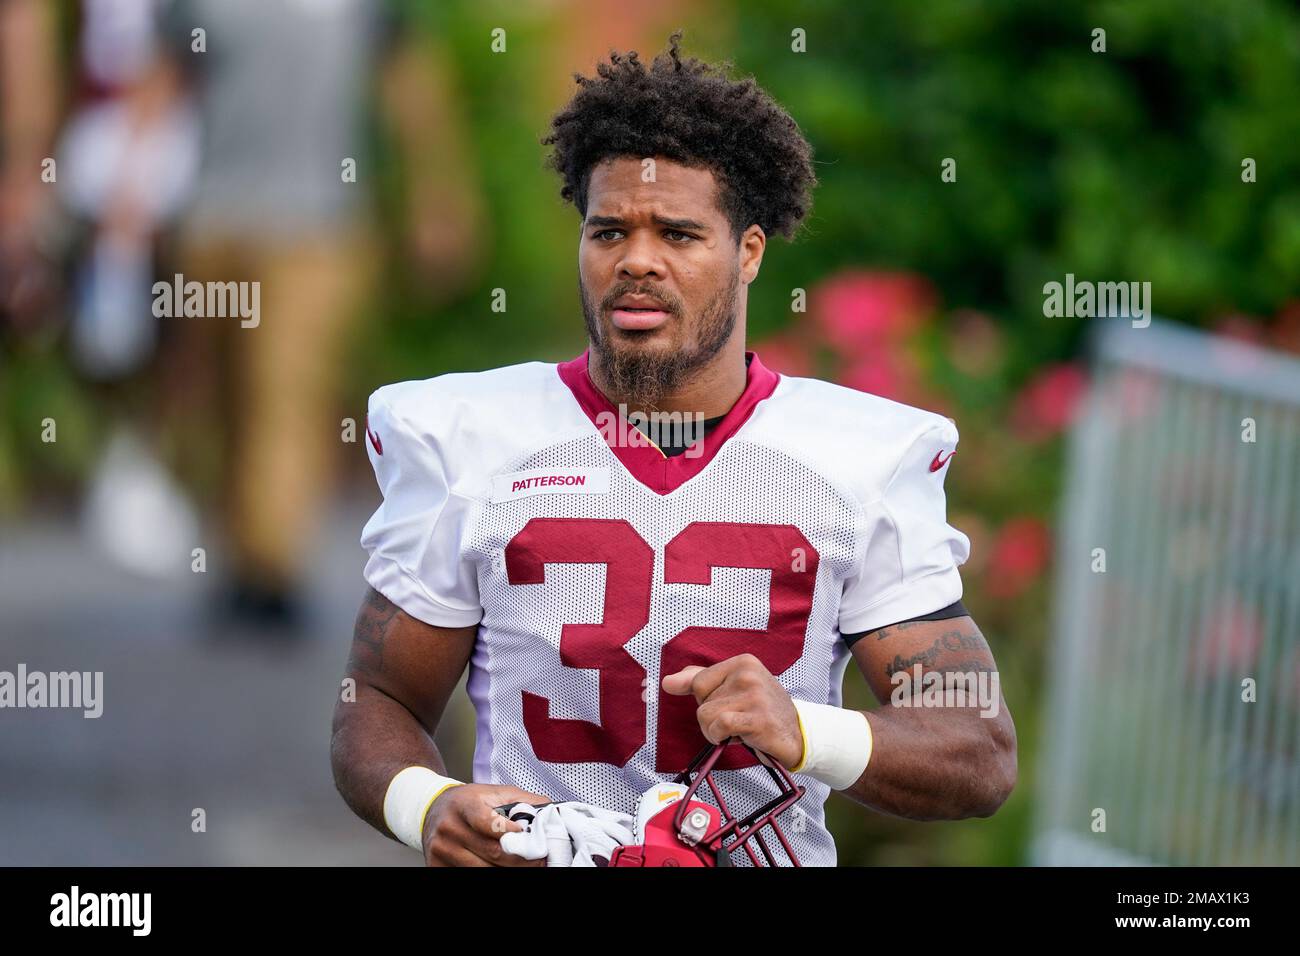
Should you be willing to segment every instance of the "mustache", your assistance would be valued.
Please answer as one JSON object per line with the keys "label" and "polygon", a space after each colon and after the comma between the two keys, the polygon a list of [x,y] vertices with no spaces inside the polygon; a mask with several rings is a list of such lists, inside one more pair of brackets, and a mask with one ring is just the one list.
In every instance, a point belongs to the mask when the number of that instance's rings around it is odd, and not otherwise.
{"label": "mustache", "polygon": [[674,297],[652,289],[640,289],[633,287],[621,287],[610,292],[602,301],[601,307],[604,312],[612,309],[615,302],[620,298],[627,295],[642,296],[651,298],[662,304],[665,310],[673,314],[681,314],[681,303]]}

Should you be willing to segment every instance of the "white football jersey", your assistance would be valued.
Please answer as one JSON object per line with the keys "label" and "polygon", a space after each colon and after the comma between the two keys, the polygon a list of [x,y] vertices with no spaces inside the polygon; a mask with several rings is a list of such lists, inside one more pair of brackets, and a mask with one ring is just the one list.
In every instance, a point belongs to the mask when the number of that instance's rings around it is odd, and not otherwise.
{"label": "white football jersey", "polygon": [[[618,413],[587,376],[587,354],[564,364],[533,363],[386,386],[373,393],[368,409],[369,454],[385,499],[363,530],[367,582],[414,618],[445,628],[479,625],[467,685],[478,719],[473,781],[513,785],[561,800],[579,800],[634,814],[641,793],[681,772],[706,743],[695,719],[695,700],[662,693],[661,678],[691,664],[708,665],[745,652],[755,655],[795,698],[838,706],[849,651],[841,637],[934,612],[960,600],[969,540],[947,524],[943,480],[959,436],[950,419],[819,380],[775,375],[751,353],[746,391],[700,446],[668,458],[650,442],[627,442],[609,423]],[[835,865],[835,846],[822,814],[829,787],[800,775],[808,794],[781,820],[802,864]],[[776,795],[771,780],[742,747],[731,747],[718,775],[732,812],[748,811]]]}

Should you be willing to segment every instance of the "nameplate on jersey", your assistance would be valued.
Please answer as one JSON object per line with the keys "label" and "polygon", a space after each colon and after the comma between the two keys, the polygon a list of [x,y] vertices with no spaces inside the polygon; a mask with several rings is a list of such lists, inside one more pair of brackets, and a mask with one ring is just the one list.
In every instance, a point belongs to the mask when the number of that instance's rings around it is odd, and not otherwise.
{"label": "nameplate on jersey", "polygon": [[581,469],[537,469],[496,476],[492,479],[491,504],[499,503],[540,494],[605,494],[609,491],[610,472],[607,467]]}

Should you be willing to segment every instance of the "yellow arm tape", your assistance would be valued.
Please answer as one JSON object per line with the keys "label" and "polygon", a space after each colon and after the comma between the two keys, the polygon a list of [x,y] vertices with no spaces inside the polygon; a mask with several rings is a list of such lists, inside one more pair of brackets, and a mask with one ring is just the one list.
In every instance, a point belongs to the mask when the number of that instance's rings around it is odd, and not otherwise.
{"label": "yellow arm tape", "polygon": [[800,759],[796,767],[790,768],[790,772],[800,772],[806,764],[810,751],[806,732],[804,725],[797,708],[795,710],[800,732],[803,747]]}
{"label": "yellow arm tape", "polygon": [[436,799],[449,789],[464,784],[457,782],[452,782],[442,787],[433,794],[425,805],[419,817],[419,823],[421,838],[423,841],[424,826],[428,811]]}

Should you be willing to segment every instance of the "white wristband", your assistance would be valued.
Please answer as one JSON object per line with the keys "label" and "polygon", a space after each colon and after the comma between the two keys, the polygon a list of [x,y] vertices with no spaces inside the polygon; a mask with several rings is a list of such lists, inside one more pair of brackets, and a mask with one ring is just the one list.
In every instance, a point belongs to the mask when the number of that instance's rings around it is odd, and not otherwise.
{"label": "white wristband", "polygon": [[790,771],[808,775],[838,790],[846,789],[855,783],[867,767],[873,748],[872,730],[865,714],[859,711],[793,699],[799,721],[804,747],[802,761]]}
{"label": "white wristband", "polygon": [[429,807],[438,796],[450,787],[460,785],[460,781],[440,775],[425,767],[411,766],[396,774],[387,788],[383,809],[385,822],[392,834],[403,843],[423,854],[423,826]]}

